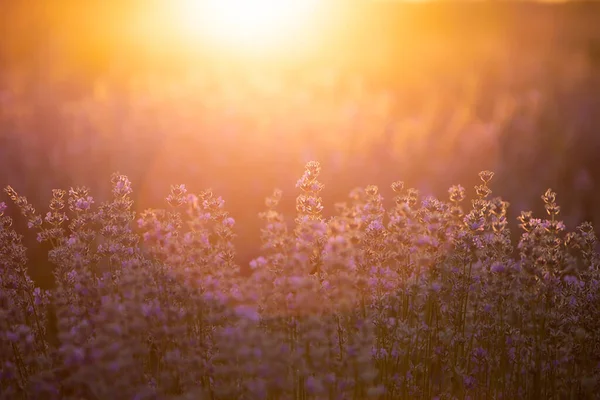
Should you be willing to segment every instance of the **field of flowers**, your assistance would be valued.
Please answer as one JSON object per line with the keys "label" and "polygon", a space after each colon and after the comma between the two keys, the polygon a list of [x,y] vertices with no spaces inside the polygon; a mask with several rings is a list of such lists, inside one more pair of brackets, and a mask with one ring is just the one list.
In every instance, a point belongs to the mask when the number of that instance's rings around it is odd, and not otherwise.
{"label": "field of flowers", "polygon": [[[25,248],[7,216],[2,216],[0,232],[0,321],[1,399],[154,399],[158,398],[221,399],[342,399],[593,398],[600,388],[600,259],[592,226],[588,222],[566,233],[554,192],[547,190],[541,197],[547,214],[541,218],[524,211],[519,218],[521,235],[517,248],[512,246],[506,216],[508,203],[492,195],[492,171],[480,172],[480,183],[471,192],[460,186],[450,187],[446,200],[424,197],[398,180],[392,184],[395,205],[385,209],[377,185],[353,190],[346,202],[337,203],[335,215],[324,219],[319,164],[310,161],[297,184],[295,224],[289,227],[277,207],[283,195],[279,189],[266,199],[261,232],[261,255],[250,262],[252,274],[243,276],[235,262],[235,220],[229,216],[224,200],[209,190],[190,195],[184,185],[171,186],[167,209],[150,209],[137,216],[132,212],[132,184],[125,175],[112,175],[112,199],[97,205],[86,187],[53,190],[49,213],[41,214],[9,185],[5,190],[42,241],[53,243],[48,259],[54,264],[55,287],[51,290],[39,289],[27,274]],[[473,192],[471,204],[464,200]]]}
{"label": "field of flowers", "polygon": [[592,399],[600,393],[600,248],[596,236],[600,222],[600,166],[600,35],[593,6],[433,6],[425,12],[411,6],[396,14],[385,8],[360,10],[346,32],[323,40],[322,49],[309,56],[268,62],[236,56],[143,51],[124,41],[105,54],[83,36],[67,35],[70,45],[52,47],[50,39],[28,54],[35,30],[22,30],[25,40],[10,42],[6,15],[0,15],[0,222],[0,399],[436,399]]}

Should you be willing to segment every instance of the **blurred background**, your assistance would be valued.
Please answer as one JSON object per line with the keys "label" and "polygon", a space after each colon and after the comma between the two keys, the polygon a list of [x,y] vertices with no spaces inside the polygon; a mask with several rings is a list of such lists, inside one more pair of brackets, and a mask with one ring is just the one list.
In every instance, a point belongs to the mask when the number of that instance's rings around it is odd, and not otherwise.
{"label": "blurred background", "polygon": [[[282,209],[292,221],[295,213],[296,182],[306,161],[319,160],[323,166],[324,199],[328,215],[353,187],[377,184],[389,202],[391,181],[402,180],[425,195],[447,196],[448,186],[460,183],[471,191],[482,168],[497,172],[491,188],[511,203],[512,222],[522,210],[533,209],[543,218],[541,195],[548,187],[555,189],[568,227],[589,219],[600,226],[600,164],[596,163],[600,148],[600,2],[539,3],[508,1],[465,2],[323,1],[300,18],[280,19],[271,31],[251,32],[252,22],[264,29],[268,20],[250,21],[253,11],[247,6],[226,24],[215,22],[229,11],[207,11],[206,3],[189,0],[151,1],[48,1],[0,0],[0,185],[10,184],[45,213],[52,188],[87,185],[99,203],[110,196],[110,173],[118,171],[132,179],[137,209],[165,207],[170,184],[185,183],[193,193],[210,187],[223,198],[237,224],[239,261],[244,265],[258,253],[260,222],[257,215],[264,207],[264,200],[276,186],[284,191]],[[33,233],[25,235],[33,262],[41,255]],[[17,217],[19,230],[26,232],[25,221]]]}

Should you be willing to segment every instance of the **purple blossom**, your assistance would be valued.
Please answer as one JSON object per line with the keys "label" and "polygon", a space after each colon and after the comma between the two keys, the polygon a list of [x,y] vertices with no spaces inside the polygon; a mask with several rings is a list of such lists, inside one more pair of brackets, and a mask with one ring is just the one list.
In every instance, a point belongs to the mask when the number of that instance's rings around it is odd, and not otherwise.
{"label": "purple blossom", "polygon": [[260,318],[260,316],[258,312],[254,307],[247,305],[240,305],[235,308],[235,310],[236,314],[240,317],[242,317],[254,322],[258,322]]}

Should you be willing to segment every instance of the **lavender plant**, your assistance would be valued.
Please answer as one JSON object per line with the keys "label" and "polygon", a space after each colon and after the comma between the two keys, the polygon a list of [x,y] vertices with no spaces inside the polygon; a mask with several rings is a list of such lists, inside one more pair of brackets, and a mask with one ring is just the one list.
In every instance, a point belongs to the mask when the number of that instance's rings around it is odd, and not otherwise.
{"label": "lavender plant", "polygon": [[507,217],[508,203],[491,195],[493,172],[482,171],[469,208],[465,204],[469,192],[461,186],[450,187],[448,201],[420,195],[399,181],[392,184],[394,205],[386,211],[379,187],[356,188],[347,201],[336,204],[334,216],[324,217],[319,162],[310,162],[298,183],[297,212],[294,226],[288,226],[278,207],[284,193],[278,190],[266,199],[266,210],[262,212],[261,255],[250,262],[250,274],[244,274],[235,259],[235,222],[226,210],[224,200],[209,189],[192,196],[183,185],[172,186],[165,209],[149,209],[137,216],[132,210],[131,183],[125,175],[112,175],[112,198],[96,207],[87,187],[53,191],[48,213],[44,217],[10,186],[4,190],[42,241],[50,241],[56,286],[42,291],[27,274],[25,246],[5,213],[7,205],[0,202],[0,398],[5,399],[297,399],[533,399],[594,398],[600,389],[600,257],[592,225],[586,222],[570,233],[561,221],[555,192],[547,190],[542,197],[548,217],[536,219],[530,211],[520,213],[521,239],[513,246]]}

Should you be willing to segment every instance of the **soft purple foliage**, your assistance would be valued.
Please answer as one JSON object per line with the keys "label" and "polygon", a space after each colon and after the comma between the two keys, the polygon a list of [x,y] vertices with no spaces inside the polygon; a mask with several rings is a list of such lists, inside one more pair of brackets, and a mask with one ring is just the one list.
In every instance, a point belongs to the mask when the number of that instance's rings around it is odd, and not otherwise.
{"label": "soft purple foliage", "polygon": [[53,191],[49,210],[44,218],[10,186],[4,189],[43,241],[51,242],[56,288],[42,291],[28,276],[24,246],[0,202],[0,399],[171,399],[361,399],[592,398],[600,389],[600,260],[593,228],[586,222],[570,233],[558,218],[560,208],[551,189],[541,196],[549,217],[542,219],[524,211],[518,219],[523,232],[516,247],[511,243],[507,219],[508,203],[491,197],[492,172],[483,171],[470,207],[463,207],[468,192],[460,185],[450,188],[448,202],[430,197],[419,200],[418,191],[393,183],[394,206],[386,211],[376,185],[353,191],[347,203],[336,204],[336,216],[324,218],[319,163],[310,162],[298,183],[297,214],[294,227],[289,227],[277,209],[283,193],[277,190],[266,201],[261,255],[250,262],[251,274],[243,274],[234,261],[234,219],[227,213],[224,200],[209,191],[190,195],[184,185],[172,186],[167,210],[147,210],[137,217],[132,210],[131,183],[125,175],[113,175],[113,198],[97,206],[86,188]]}

